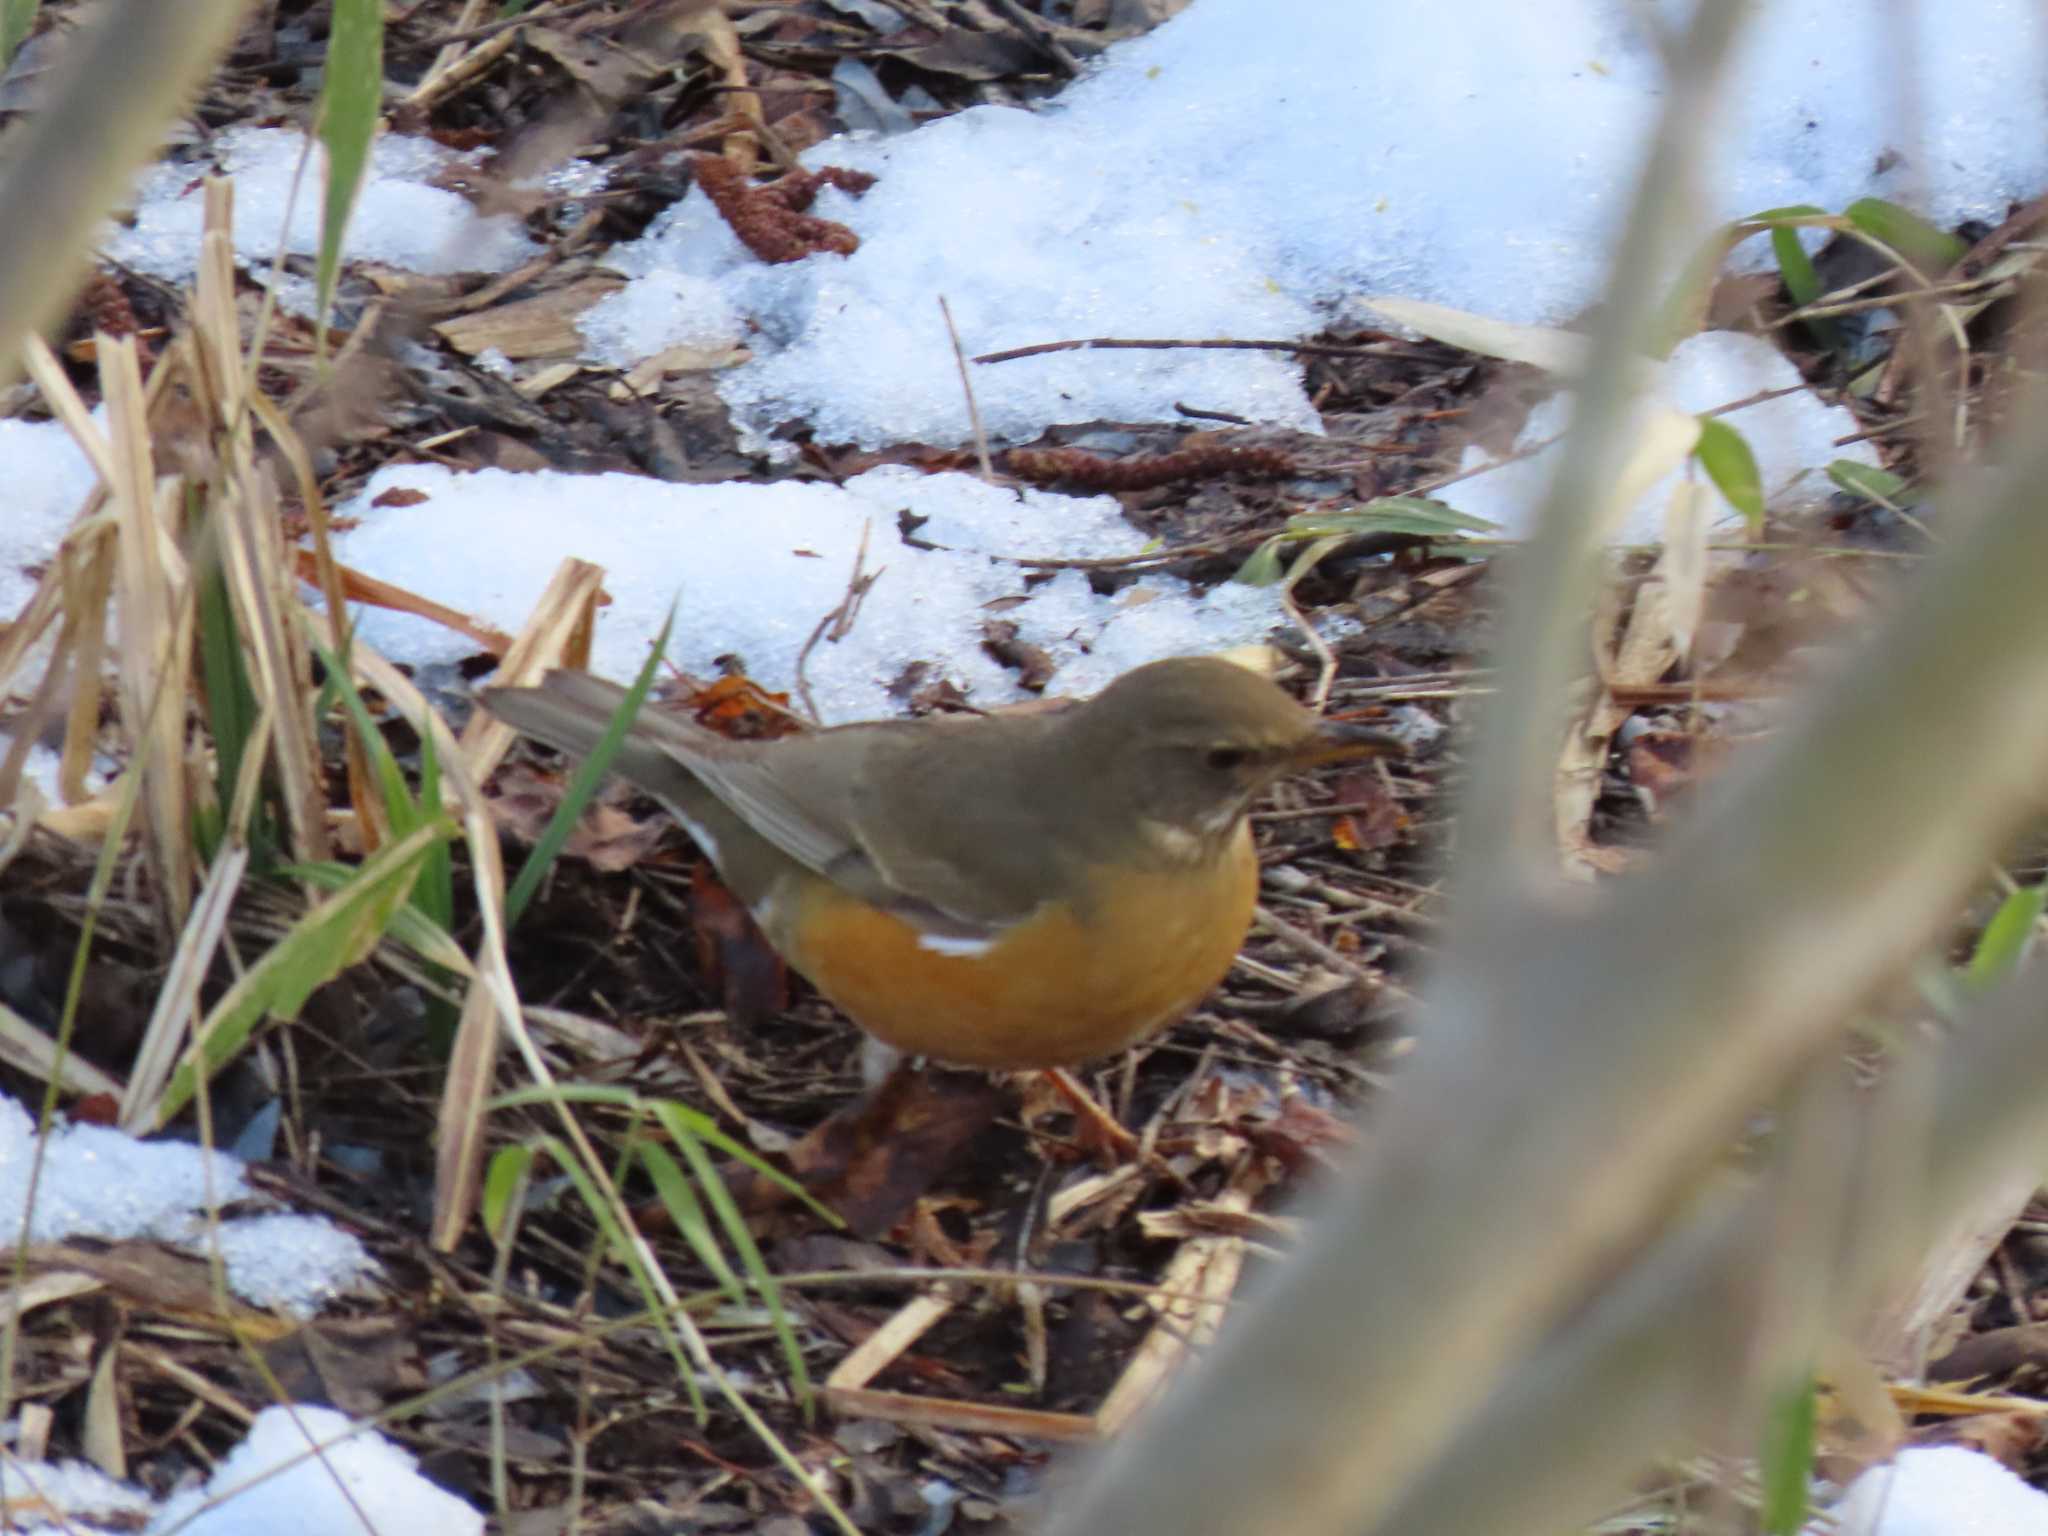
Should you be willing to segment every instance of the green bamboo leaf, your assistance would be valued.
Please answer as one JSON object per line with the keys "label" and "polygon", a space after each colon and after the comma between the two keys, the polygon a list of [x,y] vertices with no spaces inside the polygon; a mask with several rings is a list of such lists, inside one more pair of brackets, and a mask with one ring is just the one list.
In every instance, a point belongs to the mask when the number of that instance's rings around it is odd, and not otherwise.
{"label": "green bamboo leaf", "polygon": [[1813,205],[1790,205],[1754,214],[1745,225],[1766,230],[1788,292],[1797,304],[1812,303],[1823,290],[1815,268],[1799,236],[1800,229],[1815,227],[1813,220],[1827,218],[1825,210]]}
{"label": "green bamboo leaf", "polygon": [[[413,902],[393,914],[387,934],[425,962],[456,976],[469,973],[469,959],[445,927]],[[280,866],[275,873],[284,879],[306,883],[328,892],[341,890],[357,875],[357,867],[338,861],[307,861]],[[425,869],[431,870],[434,854]]]}
{"label": "green bamboo leaf", "polygon": [[1980,991],[2002,979],[2016,967],[2031,944],[2048,899],[2048,886],[2021,887],[2007,896],[1984,929],[1962,975],[1967,988]]}
{"label": "green bamboo leaf", "polygon": [[346,228],[367,168],[382,102],[383,0],[334,0],[317,120],[319,137],[327,152],[327,176],[321,239],[316,270],[320,344],[324,352],[327,319],[340,268]]}
{"label": "green bamboo leaf", "polygon": [[1448,541],[1462,537],[1498,535],[1499,525],[1487,519],[1466,513],[1443,502],[1423,496],[1403,495],[1377,498],[1356,509],[1341,512],[1300,514],[1288,520],[1284,536],[1294,539],[1393,534]]}
{"label": "green bamboo leaf", "polygon": [[491,1160],[486,1175],[482,1195],[482,1212],[486,1231],[502,1244],[509,1236],[507,1220],[512,1211],[512,1203],[525,1184],[534,1160],[534,1149],[522,1142],[503,1147]]}
{"label": "green bamboo leaf", "polygon": [[365,862],[348,885],[304,914],[276,944],[250,967],[210,1012],[166,1090],[158,1113],[158,1125],[169,1123],[192,1096],[201,1065],[209,1077],[244,1045],[259,1022],[268,1017],[292,1020],[313,992],[359,960],[389,928],[434,844],[455,834],[452,822],[440,820],[422,826]]}
{"label": "green bamboo leaf", "polygon": [[1909,484],[1900,477],[1882,468],[1850,460],[1836,460],[1827,465],[1826,474],[1836,486],[1847,492],[1895,509],[1908,497]]}
{"label": "green bamboo leaf", "polygon": [[0,72],[4,72],[32,30],[39,0],[0,0]]}
{"label": "green bamboo leaf", "polygon": [[1695,457],[1721,495],[1739,511],[1752,529],[1760,529],[1766,513],[1760,471],[1754,453],[1741,433],[1720,418],[1702,417],[1700,435],[1694,450]]}
{"label": "green bamboo leaf", "polygon": [[[1812,226],[1812,219],[1827,217],[1823,209],[1810,205],[1792,205],[1755,215],[1753,222],[1768,227],[1771,246],[1788,294],[1796,307],[1815,303],[1825,291],[1816,267],[1800,239],[1800,229]],[[1819,345],[1830,351],[1840,350],[1843,342],[1842,332],[1831,318],[1818,318],[1801,322]]]}
{"label": "green bamboo leaf", "polygon": [[1932,225],[1917,214],[1897,204],[1879,198],[1861,198],[1844,209],[1850,224],[1904,256],[1923,276],[1931,278],[1945,274],[1967,253],[1969,246],[1958,237]]}
{"label": "green bamboo leaf", "polygon": [[619,1109],[630,1113],[639,1110],[640,1095],[631,1088],[601,1084],[562,1083],[553,1085],[536,1084],[493,1097],[489,1102],[489,1110],[494,1113],[513,1108],[560,1103],[591,1103]]}
{"label": "green bamboo leaf", "polygon": [[1767,1536],[1797,1536],[1807,1520],[1817,1435],[1817,1387],[1809,1377],[1775,1393],[1767,1407],[1760,1459],[1762,1490],[1760,1522]]}
{"label": "green bamboo leaf", "polygon": [[1796,306],[1816,302],[1824,290],[1815,265],[1803,246],[1796,227],[1777,225],[1770,228],[1770,241],[1786,289]]}
{"label": "green bamboo leaf", "polygon": [[1280,538],[1274,537],[1263,541],[1254,552],[1240,567],[1232,579],[1236,582],[1255,587],[1271,586],[1279,581],[1284,573],[1279,556]]}

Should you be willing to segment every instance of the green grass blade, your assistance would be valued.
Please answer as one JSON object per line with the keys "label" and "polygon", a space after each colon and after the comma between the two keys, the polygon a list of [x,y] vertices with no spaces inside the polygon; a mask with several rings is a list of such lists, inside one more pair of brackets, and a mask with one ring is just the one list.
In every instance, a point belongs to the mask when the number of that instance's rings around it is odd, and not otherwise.
{"label": "green grass blade", "polygon": [[1403,535],[1447,542],[1470,536],[1485,537],[1499,534],[1499,525],[1488,519],[1460,511],[1446,503],[1416,494],[1380,497],[1349,511],[1300,514],[1287,520],[1282,536],[1294,540],[1386,534]]}
{"label": "green grass blade", "polygon": [[642,1138],[634,1148],[671,1220],[690,1247],[735,1305],[745,1303],[744,1285],[728,1261],[706,1217],[705,1208],[687,1174],[663,1146]]}
{"label": "green grass blade", "polygon": [[328,315],[339,272],[346,228],[368,164],[382,102],[383,0],[334,0],[318,115],[318,135],[327,152],[327,175],[321,238],[316,270],[319,313],[319,344],[324,357]]}
{"label": "green grass blade", "polygon": [[332,650],[316,642],[314,647],[327,673],[327,679],[364,747],[365,754],[378,785],[394,834],[403,837],[439,814],[439,806],[415,802],[393,753],[374,721],[346,664]]}
{"label": "green grass blade", "polygon": [[1940,229],[1905,207],[1879,198],[1861,198],[1846,207],[1845,216],[1853,226],[1907,258],[1924,278],[1938,278],[1954,266],[1967,253],[1968,245],[1958,237]]}
{"label": "green grass blade", "polygon": [[1877,503],[1897,511],[1908,496],[1908,481],[1882,468],[1850,460],[1836,460],[1827,465],[1826,474],[1836,486],[1848,493]]}
{"label": "green grass blade", "polygon": [[1817,1394],[1814,1382],[1808,1377],[1776,1392],[1767,1410],[1760,1459],[1762,1490],[1760,1523],[1767,1536],[1798,1536],[1808,1516],[1817,1433]]}
{"label": "green grass blade", "polygon": [[1765,502],[1758,463],[1745,437],[1721,418],[1700,417],[1701,432],[1693,453],[1704,471],[1723,497],[1741,513],[1751,530],[1760,530],[1764,522]]}
{"label": "green grass blade", "polygon": [[14,59],[15,55],[32,30],[39,0],[0,0],[0,72],[4,72]]}
{"label": "green grass blade", "polygon": [[641,1105],[640,1096],[632,1089],[612,1085],[563,1083],[551,1085],[535,1085],[510,1091],[492,1098],[488,1107],[493,1114],[508,1109],[539,1105],[548,1106],[558,1103],[584,1103],[605,1105],[630,1113],[638,1112]]}
{"label": "green grass blade", "polygon": [[556,811],[517,876],[507,896],[505,906],[507,930],[515,927],[543,878],[559,856],[585,807],[590,803],[644,703],[665,653],[676,612],[673,603],[646,659],[601,739],[573,774]]}
{"label": "green grass blade", "polygon": [[[412,904],[445,931],[453,932],[454,923],[454,883],[452,843],[443,843],[430,853],[413,892]],[[419,732],[421,765],[417,803],[423,814],[433,814],[442,804],[442,773],[435,733],[422,728]]]}
{"label": "green grass blade", "polygon": [[[226,577],[213,539],[202,538],[194,569],[198,644],[206,723],[216,751],[215,796],[217,811],[201,820],[202,850],[209,862],[216,855],[259,713]],[[260,871],[273,861],[279,843],[265,797],[258,796],[248,833],[252,867]]]}
{"label": "green grass blade", "polygon": [[258,1023],[271,1016],[289,1020],[296,1015],[312,992],[355,962],[385,933],[404,904],[427,852],[435,842],[453,835],[452,824],[442,821],[424,825],[367,861],[348,885],[304,914],[283,938],[249,968],[209,1014],[167,1088],[158,1115],[158,1125],[168,1123],[193,1096],[201,1063],[208,1077],[245,1044]]}
{"label": "green grass blade", "polygon": [[1964,984],[1972,991],[1982,990],[2003,979],[2018,965],[2033,941],[2048,898],[2048,886],[2037,885],[2018,888],[2005,898],[1983,931],[1963,972]]}
{"label": "green grass blade", "polygon": [[504,1147],[491,1159],[484,1182],[481,1205],[485,1228],[500,1244],[509,1238],[508,1217],[512,1214],[514,1201],[526,1185],[534,1160],[534,1149],[527,1144],[519,1143]]}
{"label": "green grass blade", "polygon": [[804,1204],[816,1215],[836,1226],[845,1225],[839,1216],[819,1203],[802,1184],[764,1160],[760,1154],[722,1131],[709,1116],[691,1107],[672,1100],[653,1100],[651,1106],[673,1136],[682,1127],[696,1140],[709,1145],[767,1179]]}
{"label": "green grass blade", "polygon": [[687,1115],[675,1113],[684,1107],[656,1099],[651,1106],[658,1120],[673,1140],[740,1261],[768,1309],[789,1370],[792,1385],[809,1413],[814,1405],[812,1387],[794,1327],[783,1304],[779,1286],[753,1238],[744,1217],[706,1152]]}
{"label": "green grass blade", "polygon": [[[463,975],[468,967],[467,957],[445,926],[410,902],[393,914],[388,934],[425,963],[451,975]],[[302,882],[331,893],[343,889],[357,875],[357,867],[337,861],[300,862],[281,866],[274,872],[285,879]]]}
{"label": "green grass blade", "polygon": [[635,1244],[619,1225],[612,1207],[573,1150],[556,1137],[542,1138],[538,1148],[546,1151],[576,1188],[609,1248],[630,1274],[650,1315],[654,1318],[700,1423],[706,1418],[706,1405],[681,1341]]}
{"label": "green grass blade", "polygon": [[1246,559],[1232,578],[1236,582],[1255,587],[1269,586],[1278,582],[1284,573],[1279,556],[1280,538],[1272,537],[1262,542],[1250,557]]}

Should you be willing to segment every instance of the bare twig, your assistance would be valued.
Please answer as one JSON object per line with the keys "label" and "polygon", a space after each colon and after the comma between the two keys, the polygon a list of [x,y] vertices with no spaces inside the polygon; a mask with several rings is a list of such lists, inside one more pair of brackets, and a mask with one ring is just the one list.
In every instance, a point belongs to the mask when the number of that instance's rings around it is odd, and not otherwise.
{"label": "bare twig", "polygon": [[865,521],[847,589],[839,604],[822,616],[808,637],[794,665],[797,687],[811,722],[819,724],[821,719],[808,683],[806,669],[809,656],[821,639],[840,640],[851,631],[861,604],[867,593],[886,571],[886,566],[866,575],[863,570],[872,524]]}
{"label": "bare twig", "polygon": [[1106,349],[1165,350],[1194,349],[1279,351],[1315,356],[1414,356],[1422,350],[1418,344],[1399,341],[1364,343],[1350,345],[1286,340],[1208,339],[1133,339],[1100,337],[1043,343],[974,356],[975,364],[991,364],[1068,351]]}
{"label": "bare twig", "polygon": [[987,440],[975,397],[963,349],[945,296],[941,294],[937,299],[945,322],[958,369],[982,477],[992,483],[996,478],[988,448]]}

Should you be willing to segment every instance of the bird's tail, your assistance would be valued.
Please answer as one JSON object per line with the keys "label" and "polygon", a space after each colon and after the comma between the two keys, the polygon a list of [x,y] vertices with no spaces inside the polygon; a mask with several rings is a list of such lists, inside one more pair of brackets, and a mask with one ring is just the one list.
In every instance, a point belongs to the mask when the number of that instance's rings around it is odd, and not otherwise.
{"label": "bird's tail", "polygon": [[[548,673],[539,687],[486,689],[481,701],[498,718],[524,734],[574,757],[588,756],[597,745],[625,702],[627,689],[581,672],[559,670]],[[717,738],[698,727],[658,711],[642,710],[612,763],[612,769],[659,799],[689,805],[707,793],[682,760]]]}

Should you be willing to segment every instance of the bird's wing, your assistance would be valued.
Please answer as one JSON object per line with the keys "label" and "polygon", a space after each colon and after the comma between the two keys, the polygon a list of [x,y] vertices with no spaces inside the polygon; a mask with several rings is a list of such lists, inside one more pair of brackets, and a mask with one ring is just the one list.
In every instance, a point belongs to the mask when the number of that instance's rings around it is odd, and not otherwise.
{"label": "bird's wing", "polygon": [[[784,856],[935,936],[971,943],[991,938],[1034,911],[1030,882],[1004,878],[1003,856],[1020,842],[1010,824],[1019,794],[1011,728],[983,720],[967,727],[976,734],[934,759],[927,750],[940,734],[959,729],[943,723],[874,722],[761,743],[733,741],[659,710],[643,710],[614,767],[704,834],[730,844],[736,832],[708,825],[706,795]],[[551,672],[541,688],[491,690],[485,698],[495,713],[519,729],[567,752],[588,754],[624,698],[624,689],[583,673]],[[706,848],[730,880],[740,847]],[[943,824],[930,824],[928,804],[942,800],[950,808]],[[935,769],[947,784],[932,783]]]}
{"label": "bird's wing", "polygon": [[[835,815],[828,800],[788,792],[772,760],[803,737],[772,745],[729,741],[692,722],[655,709],[642,708],[612,768],[666,805],[686,822],[700,820],[707,796],[792,859],[822,873],[854,851],[856,845],[842,816]],[[484,701],[504,722],[556,748],[582,757],[593,751],[625,697],[624,688],[577,671],[550,672],[541,687],[487,690]]]}
{"label": "bird's wing", "polygon": [[[890,911],[926,933],[967,943],[990,939],[1036,910],[1038,894],[1005,877],[1001,854],[1010,844],[1011,795],[1002,769],[1015,755],[981,720],[972,741],[955,739],[937,765],[970,786],[942,796],[920,794],[935,763],[928,750],[949,727],[938,723],[872,723],[783,740],[758,748],[708,745],[683,757],[684,763],[719,800],[783,852],[862,899]],[[930,817],[931,802],[942,798],[947,808],[943,825]]]}

